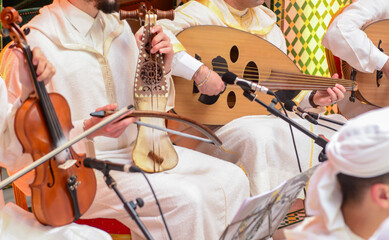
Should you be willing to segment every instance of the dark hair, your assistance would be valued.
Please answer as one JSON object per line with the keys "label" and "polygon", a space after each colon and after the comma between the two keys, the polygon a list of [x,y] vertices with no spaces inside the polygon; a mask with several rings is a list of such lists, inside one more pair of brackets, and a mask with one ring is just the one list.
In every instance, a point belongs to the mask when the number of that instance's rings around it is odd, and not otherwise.
{"label": "dark hair", "polygon": [[389,173],[388,173],[378,176],[370,178],[361,178],[347,175],[340,173],[337,176],[338,181],[340,185],[342,194],[343,196],[343,203],[347,202],[348,201],[359,203],[363,198],[364,193],[368,190],[375,184],[380,183],[389,184]]}

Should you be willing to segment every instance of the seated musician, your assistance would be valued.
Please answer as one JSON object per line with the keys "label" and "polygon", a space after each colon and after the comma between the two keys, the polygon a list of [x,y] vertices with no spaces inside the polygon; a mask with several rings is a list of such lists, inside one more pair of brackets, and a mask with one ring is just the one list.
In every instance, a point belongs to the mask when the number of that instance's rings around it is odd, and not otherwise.
{"label": "seated musician", "polygon": [[[0,239],[12,239],[19,240],[30,239],[59,239],[80,240],[95,239],[107,240],[112,238],[105,232],[85,225],[79,225],[74,223],[58,228],[54,228],[40,224],[35,218],[33,214],[22,209],[11,203],[7,203],[6,207],[4,204],[3,197],[0,189]],[[3,151],[6,150],[6,145],[8,142],[8,136],[3,134],[7,125],[8,125],[6,116],[11,113],[12,106],[8,101],[7,89],[4,80],[0,78],[0,135],[2,136],[0,142],[0,166],[6,168],[14,166],[14,164],[5,157]],[[34,62],[37,67],[37,73],[39,81],[49,81],[55,73],[55,69],[47,60],[37,47],[33,49]],[[27,79],[28,73],[25,63],[18,66],[14,66],[11,69]],[[26,92],[24,87],[22,91],[21,99],[25,99],[29,95],[29,90]],[[24,83],[31,86],[30,82]]]}
{"label": "seated musician", "polygon": [[[101,118],[89,117],[90,113],[98,110],[111,110],[134,104],[134,81],[138,52],[136,41],[128,24],[124,21],[120,21],[114,12],[118,4],[117,0],[55,0],[52,4],[41,9],[40,14],[28,24],[32,31],[27,37],[32,47],[39,46],[48,59],[56,68],[56,74],[47,85],[49,91],[58,92],[66,98],[70,106],[74,128],[70,133],[71,138],[101,121]],[[157,195],[173,239],[218,239],[224,229],[238,209],[243,200],[249,195],[248,181],[243,171],[235,165],[195,151],[179,147],[174,147],[179,157],[178,165],[170,171],[147,175]],[[88,139],[77,144],[74,148],[77,152],[86,152],[86,146],[94,142],[97,158],[123,164],[132,164],[131,154],[137,134],[137,129],[134,118],[128,118],[112,123],[97,131]],[[154,239],[166,239],[167,235],[159,212],[146,181],[141,174],[110,171],[126,201],[140,197],[145,201],[145,207],[136,209],[138,214]],[[96,171],[97,185],[96,197],[90,208],[81,218],[116,218],[131,229],[133,240],[144,237],[133,220],[129,217],[115,193],[107,187],[100,172]],[[9,118],[10,126],[6,129],[10,137],[7,148],[7,161],[14,163],[14,171],[31,162],[30,158],[24,154],[13,132],[13,122]],[[160,26],[156,26],[152,30],[156,35],[152,44],[152,53],[159,52],[163,54],[166,73],[170,72],[173,55],[172,45]],[[10,79],[9,92],[14,93],[16,98],[20,96],[19,85],[25,82],[17,72],[9,72],[4,76]],[[28,185],[24,184],[22,188],[24,192],[29,193]],[[16,100],[12,109],[16,110],[20,102]],[[13,64],[24,60],[14,59],[9,64]]]}
{"label": "seated musician", "polygon": [[[185,52],[174,35],[191,26],[206,25],[214,25],[234,27],[256,34],[272,43],[286,53],[286,46],[283,34],[276,24],[276,14],[262,5],[264,1],[239,0],[199,0],[191,1],[176,9],[175,21],[163,20],[158,21],[163,27],[170,30],[170,37],[176,51],[174,60],[178,63],[173,66],[172,74],[192,80],[196,83],[201,93],[214,96],[223,90],[225,86],[219,75]],[[220,128],[216,133],[223,142],[223,146],[230,152],[238,153],[239,157],[208,146],[200,145],[199,149],[211,155],[239,164],[245,171],[249,177],[251,194],[255,195],[273,188],[286,179],[293,177],[299,172],[288,124],[282,120],[269,116],[252,116],[236,119]],[[277,91],[281,100],[292,99],[301,107],[305,109],[314,107],[325,106],[343,99],[345,88],[341,85],[337,85],[324,91]],[[303,171],[316,163],[321,149],[313,144],[309,138],[295,130],[298,151]],[[322,127],[313,126],[313,133],[318,134],[323,134],[328,138],[334,133]],[[307,128],[311,128],[308,123],[302,120],[298,122]],[[314,149],[314,155],[311,154],[311,149]]]}
{"label": "seated musician", "polygon": [[359,0],[346,8],[333,22],[329,27],[323,39],[322,44],[334,54],[347,62],[359,71],[371,73],[376,70],[382,70],[386,76],[389,77],[389,56],[384,53],[388,51],[384,48],[384,52],[380,51],[361,29],[363,25],[375,20],[389,19],[389,2],[384,0],[375,0],[371,1],[365,0]]}
{"label": "seated musician", "polygon": [[[385,75],[389,80],[389,62],[388,49],[383,49],[384,52],[380,51],[377,46],[378,42],[373,43],[361,28],[370,22],[378,20],[389,19],[389,2],[384,0],[375,0],[371,1],[365,0],[360,0],[348,6],[339,16],[335,18],[333,22],[329,27],[323,39],[322,44],[336,56],[345,61],[352,67],[359,71],[367,73],[372,73],[376,70],[381,70]],[[348,102],[348,96],[346,96],[344,101],[341,102],[344,115],[351,117],[360,113],[373,109],[369,104],[361,104],[355,105]],[[384,33],[376,33],[379,34],[386,34]],[[358,82],[358,73],[357,80]]]}
{"label": "seated musician", "polygon": [[[389,107],[369,112],[352,119],[332,137],[327,147],[328,161],[322,164],[314,173],[310,180],[306,202],[307,214],[314,217],[307,218],[295,229],[286,232],[287,239],[356,239],[369,239],[389,215],[389,165],[387,158],[389,151],[389,127],[387,123],[389,116]],[[388,239],[386,235],[383,239]]]}

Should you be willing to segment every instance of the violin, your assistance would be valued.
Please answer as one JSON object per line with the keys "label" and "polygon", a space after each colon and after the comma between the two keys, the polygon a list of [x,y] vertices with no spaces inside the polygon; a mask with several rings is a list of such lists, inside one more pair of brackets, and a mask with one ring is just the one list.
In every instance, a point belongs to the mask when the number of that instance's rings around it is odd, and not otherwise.
{"label": "violin", "polygon": [[[164,11],[152,9],[148,10],[143,2],[138,10],[130,11],[119,11],[120,19],[132,19],[139,20],[143,28],[142,40],[140,48],[139,58],[136,73],[134,92],[135,104],[137,110],[144,110],[165,112],[168,98],[168,84],[165,75],[163,56],[159,53],[151,54],[151,42],[154,36],[151,30],[156,23],[157,19],[167,18],[172,20],[174,17],[174,11]],[[134,163],[144,171],[149,172],[159,172],[172,169],[178,164],[178,156],[173,146],[167,133],[159,131],[138,124],[138,133],[132,156]],[[140,117],[139,121],[149,124],[165,128],[165,123],[164,119]]]}
{"label": "violin", "polygon": [[[43,82],[38,82],[35,67],[32,62],[32,53],[25,37],[29,30],[25,28],[23,32],[17,24],[21,23],[21,18],[15,9],[8,7],[1,12],[1,23],[5,34],[10,36],[14,42],[13,46],[21,49],[24,54],[35,90],[35,96],[30,96],[16,112],[15,121],[15,133],[23,147],[24,153],[29,153],[35,161],[66,142],[70,131],[73,127],[71,120],[70,108],[64,97],[56,93],[48,93]],[[83,162],[86,154],[77,154],[72,148],[68,148],[36,168],[34,181],[30,185],[31,193],[32,210],[37,220],[44,225],[59,226],[68,224],[78,219],[86,212],[93,202],[96,192],[96,178],[92,169],[84,167]]]}

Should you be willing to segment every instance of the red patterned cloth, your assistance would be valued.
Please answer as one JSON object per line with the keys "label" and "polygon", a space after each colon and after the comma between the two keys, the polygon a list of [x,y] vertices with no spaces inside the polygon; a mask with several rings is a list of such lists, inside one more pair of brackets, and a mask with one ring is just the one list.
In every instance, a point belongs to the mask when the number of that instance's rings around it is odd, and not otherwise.
{"label": "red patterned cloth", "polygon": [[97,218],[95,219],[80,219],[76,221],[77,224],[81,224],[90,226],[95,227],[104,231],[111,234],[130,234],[131,232],[129,228],[120,222],[115,219],[101,218]]}

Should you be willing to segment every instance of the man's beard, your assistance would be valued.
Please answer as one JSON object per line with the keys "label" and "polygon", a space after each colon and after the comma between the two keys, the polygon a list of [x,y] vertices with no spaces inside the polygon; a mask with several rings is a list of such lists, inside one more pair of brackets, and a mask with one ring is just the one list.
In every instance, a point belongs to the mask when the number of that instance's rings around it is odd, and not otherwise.
{"label": "man's beard", "polygon": [[119,7],[118,4],[118,0],[112,0],[114,1],[108,0],[94,0],[96,3],[96,8],[107,14],[112,13],[117,11]]}

